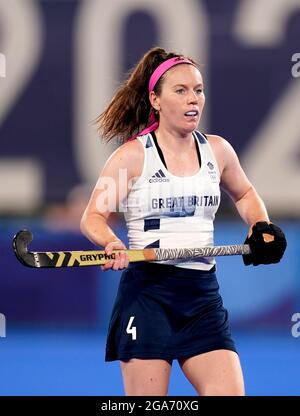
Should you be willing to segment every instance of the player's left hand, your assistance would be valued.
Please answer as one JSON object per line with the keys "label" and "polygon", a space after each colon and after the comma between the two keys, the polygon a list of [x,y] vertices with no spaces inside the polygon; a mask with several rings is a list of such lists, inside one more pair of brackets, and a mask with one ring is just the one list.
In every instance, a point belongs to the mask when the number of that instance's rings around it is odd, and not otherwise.
{"label": "player's left hand", "polygon": [[285,236],[282,230],[277,226],[275,224],[262,221],[263,222],[258,222],[252,226],[252,233],[248,235],[245,241],[245,244],[249,244],[251,250],[251,254],[243,255],[243,260],[245,265],[253,265],[277,263],[280,261],[285,251],[287,244]]}

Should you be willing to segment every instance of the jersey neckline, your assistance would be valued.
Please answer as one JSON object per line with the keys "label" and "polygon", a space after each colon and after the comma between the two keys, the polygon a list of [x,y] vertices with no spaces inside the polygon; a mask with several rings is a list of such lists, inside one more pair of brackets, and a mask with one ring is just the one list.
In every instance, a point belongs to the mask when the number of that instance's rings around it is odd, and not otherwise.
{"label": "jersey neckline", "polygon": [[177,179],[181,179],[185,180],[186,179],[190,179],[194,178],[198,176],[202,173],[203,160],[201,152],[200,145],[197,135],[193,132],[192,133],[195,140],[198,151],[197,152],[199,163],[200,166],[198,170],[194,175],[186,176],[180,176],[172,174],[167,168],[163,157],[163,161],[157,147],[157,146],[153,137],[153,133],[155,134],[155,132],[151,132],[149,135],[151,139],[153,147],[155,148],[155,152],[160,164],[161,164],[162,169],[170,176]]}

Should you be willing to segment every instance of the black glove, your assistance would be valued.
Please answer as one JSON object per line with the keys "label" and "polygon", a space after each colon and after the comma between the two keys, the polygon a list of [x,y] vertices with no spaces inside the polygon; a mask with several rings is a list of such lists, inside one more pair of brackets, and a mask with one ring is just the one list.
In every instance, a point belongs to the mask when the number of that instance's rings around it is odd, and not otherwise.
{"label": "black glove", "polygon": [[[285,251],[287,244],[285,236],[283,232],[279,227],[274,224],[265,222],[257,222],[252,228],[252,234],[245,239],[245,244],[249,244],[251,251],[251,253],[247,255],[243,255],[243,260],[245,265],[252,265],[256,266],[260,264],[265,264],[278,263],[282,257]],[[274,237],[274,241],[266,242],[263,237],[263,234],[268,234]]]}

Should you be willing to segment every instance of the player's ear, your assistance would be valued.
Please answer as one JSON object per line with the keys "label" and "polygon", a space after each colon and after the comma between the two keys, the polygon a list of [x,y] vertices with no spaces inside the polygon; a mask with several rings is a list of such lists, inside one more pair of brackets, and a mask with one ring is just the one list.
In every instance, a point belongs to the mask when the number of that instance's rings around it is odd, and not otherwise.
{"label": "player's ear", "polygon": [[159,98],[155,93],[154,91],[150,91],[149,94],[149,100],[151,104],[151,106],[155,109],[153,110],[159,111],[160,107],[160,102]]}

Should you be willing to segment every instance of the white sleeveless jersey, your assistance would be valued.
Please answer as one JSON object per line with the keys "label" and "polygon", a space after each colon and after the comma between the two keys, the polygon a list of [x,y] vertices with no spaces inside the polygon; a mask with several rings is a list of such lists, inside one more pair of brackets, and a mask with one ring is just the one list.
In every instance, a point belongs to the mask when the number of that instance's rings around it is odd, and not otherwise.
{"label": "white sleeveless jersey", "polygon": [[[217,163],[210,145],[204,135],[197,131],[193,133],[200,152],[201,166],[195,175],[184,177],[175,176],[167,170],[160,157],[151,133],[137,138],[142,144],[144,149],[144,164],[142,174],[135,183],[129,193],[123,209],[128,230],[129,248],[134,249],[141,249],[150,247],[161,248],[194,248],[213,245],[213,222],[220,203],[220,175]],[[203,257],[192,261],[169,260],[163,263],[173,264],[179,267],[206,270],[210,270],[215,263],[214,257]]]}

